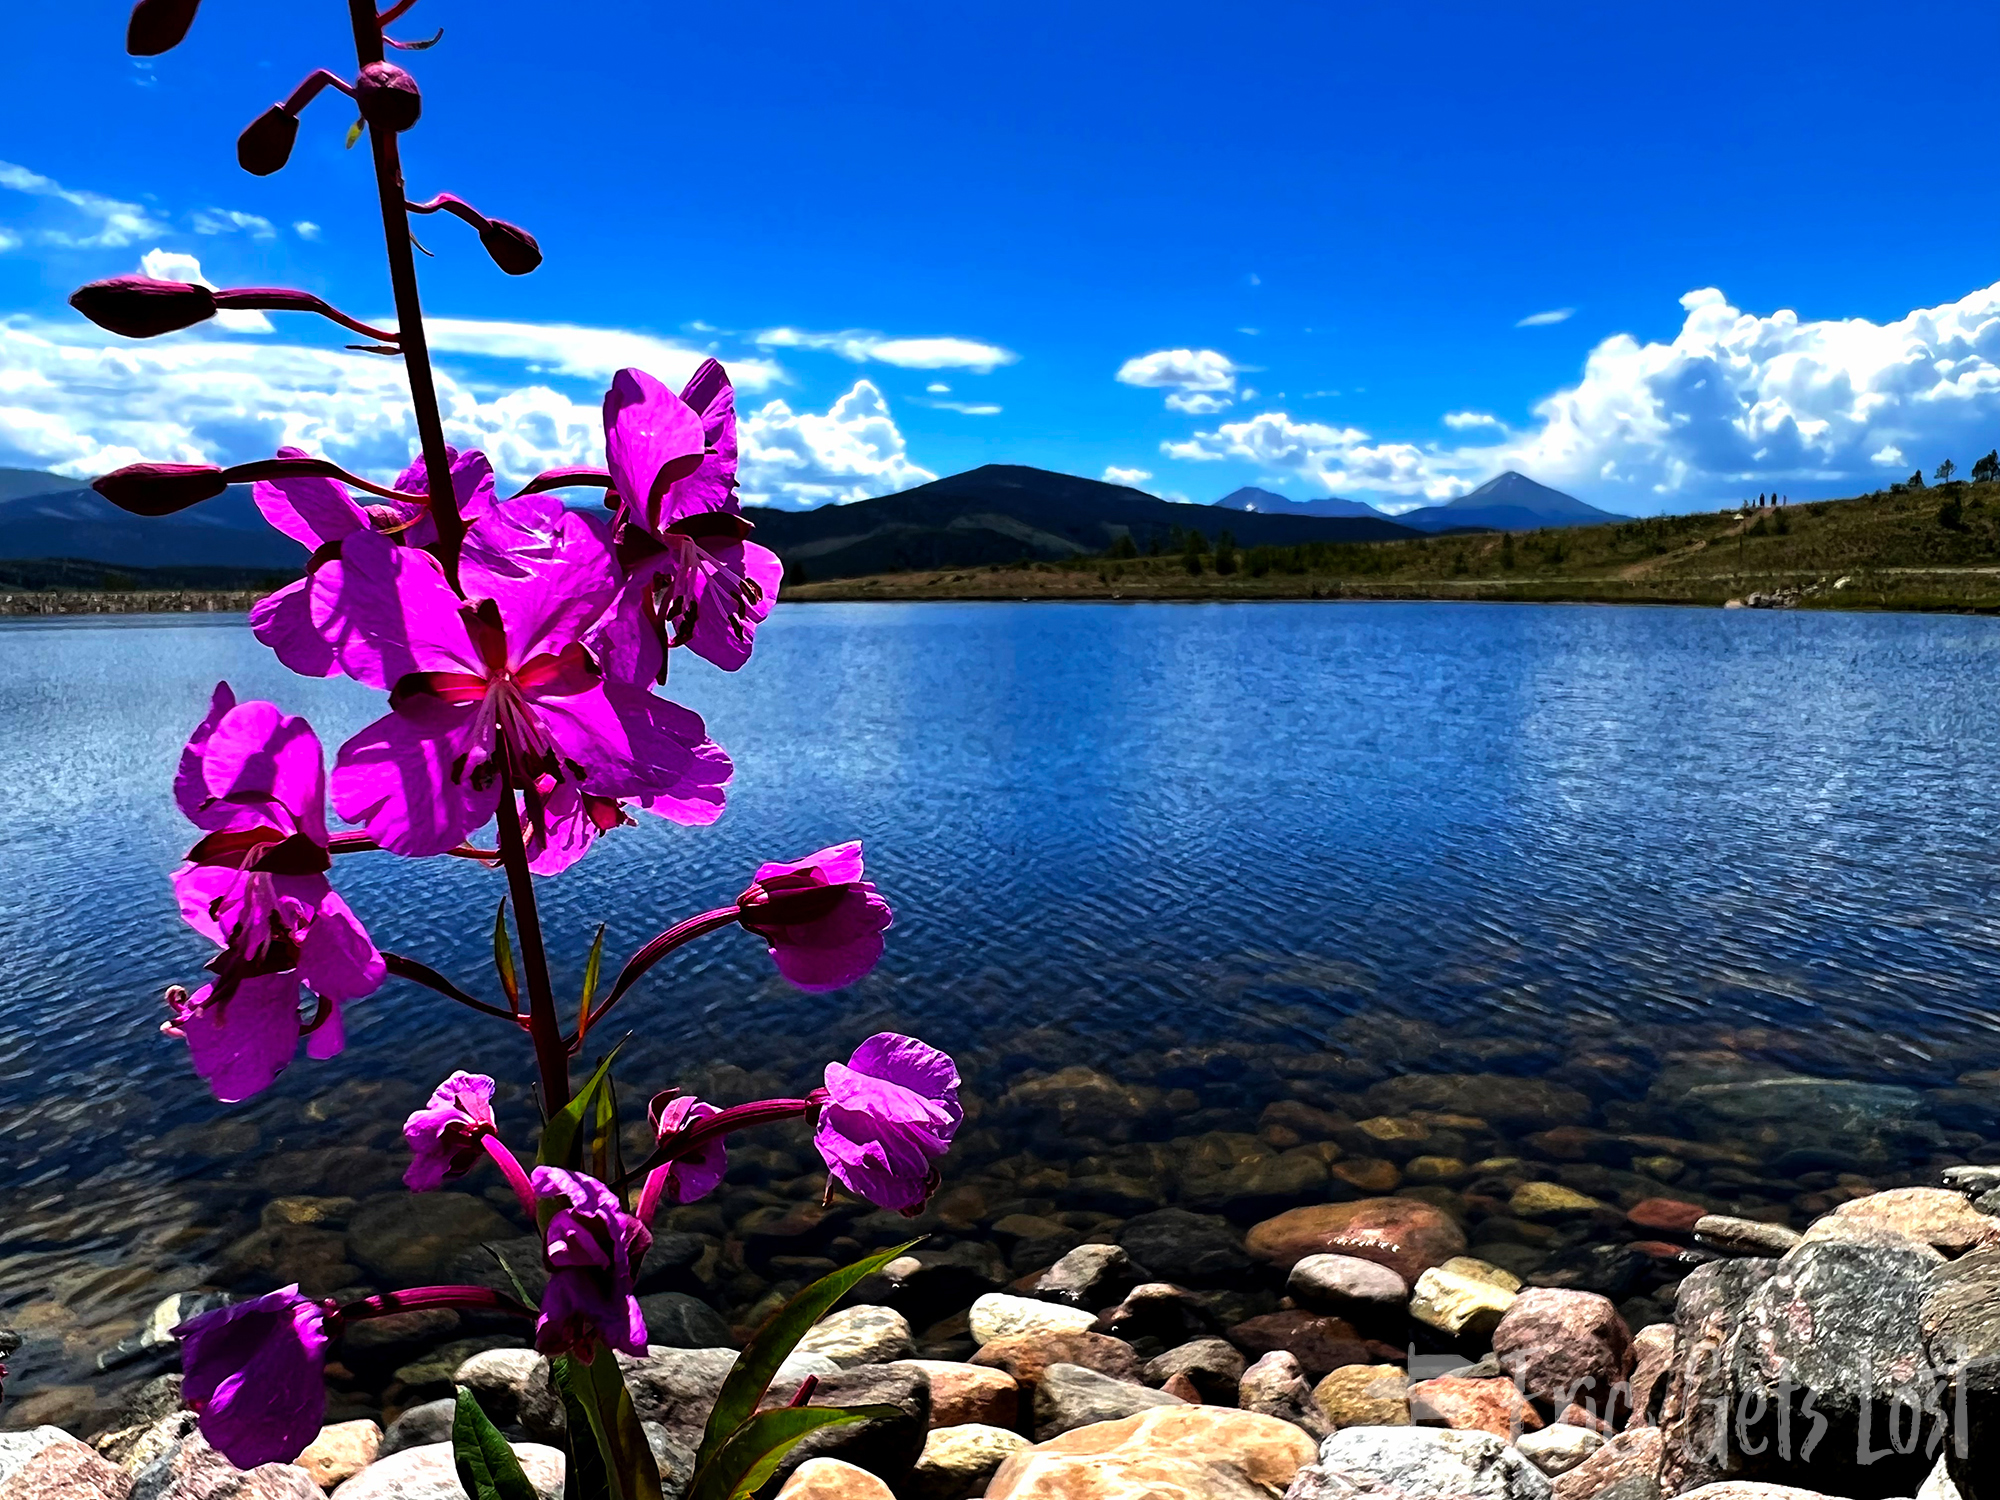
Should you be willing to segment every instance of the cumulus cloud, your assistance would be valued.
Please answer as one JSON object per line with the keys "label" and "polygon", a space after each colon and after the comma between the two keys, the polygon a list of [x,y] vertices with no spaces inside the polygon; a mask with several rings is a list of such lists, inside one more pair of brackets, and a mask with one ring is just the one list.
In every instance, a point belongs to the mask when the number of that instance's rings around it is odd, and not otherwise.
{"label": "cumulus cloud", "polygon": [[312,221],[306,220],[295,221],[292,227],[294,231],[302,240],[315,241],[319,239],[321,234],[321,226]]}
{"label": "cumulus cloud", "polygon": [[[119,248],[165,232],[166,228],[143,206],[85,190],[65,188],[58,182],[16,164],[0,161],[0,187],[40,199],[64,211],[65,224],[38,229],[33,236],[42,243],[67,249]],[[12,236],[15,246],[22,242],[21,235]]]}
{"label": "cumulus cloud", "polygon": [[1231,398],[1198,391],[1188,392],[1171,392],[1165,399],[1166,408],[1185,414],[1200,416],[1219,413],[1234,404]]}
{"label": "cumulus cloud", "polygon": [[[184,282],[213,288],[214,284],[204,277],[199,261],[192,255],[155,248],[142,256],[141,274],[153,279]],[[216,313],[213,321],[217,326],[231,331],[262,334],[275,332],[274,325],[264,312],[252,309],[226,309]]]}
{"label": "cumulus cloud", "polygon": [[1227,356],[1215,350],[1180,348],[1157,351],[1127,359],[1114,376],[1118,382],[1138,387],[1190,392],[1215,393],[1233,391],[1240,368]]}
{"label": "cumulus cloud", "polygon": [[1468,410],[1447,412],[1443,418],[1445,425],[1455,430],[1476,430],[1483,429],[1498,431],[1504,430],[1504,424],[1491,414]]}
{"label": "cumulus cloud", "polygon": [[937,477],[908,459],[905,443],[877,386],[862,378],[823,414],[795,412],[781,399],[745,415],[738,430],[742,456],[742,497],[746,503],[804,507],[827,503],[847,503],[903,490]]}
{"label": "cumulus cloud", "polygon": [[812,332],[781,326],[755,335],[755,342],[762,347],[831,351],[855,363],[876,362],[903,368],[926,370],[963,369],[976,373],[989,373],[995,368],[1016,362],[1020,356],[1002,347],[976,340],[954,337],[892,338],[876,333],[854,330],[835,333]]}
{"label": "cumulus cloud", "polygon": [[1185,461],[1247,460],[1270,474],[1300,476],[1319,488],[1337,491],[1357,487],[1445,500],[1473,487],[1461,475],[1442,472],[1438,453],[1411,444],[1372,441],[1368,433],[1356,428],[1295,421],[1284,412],[1267,412],[1196,434],[1188,441],[1162,443],[1166,456]]}
{"label": "cumulus cloud", "polygon": [[1514,327],[1523,328],[1545,326],[1559,324],[1569,319],[1575,312],[1575,308],[1561,308],[1530,314],[1518,320]]}
{"label": "cumulus cloud", "polygon": [[[708,356],[704,351],[639,332],[568,325],[442,318],[425,319],[431,347],[440,352],[520,362],[534,371],[557,376],[606,381],[619,368],[637,366],[678,387]],[[777,363],[755,357],[726,362],[732,379],[739,388],[759,393],[785,378]]]}
{"label": "cumulus cloud", "polygon": [[1126,486],[1136,486],[1153,477],[1151,472],[1140,468],[1109,465],[1104,469],[1102,477],[1105,482]]}

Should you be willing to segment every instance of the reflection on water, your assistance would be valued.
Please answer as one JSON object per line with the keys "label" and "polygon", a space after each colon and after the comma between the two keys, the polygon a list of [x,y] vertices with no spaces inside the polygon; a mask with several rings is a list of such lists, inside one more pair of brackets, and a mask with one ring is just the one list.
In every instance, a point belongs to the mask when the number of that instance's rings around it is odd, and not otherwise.
{"label": "reflection on water", "polygon": [[[781,607],[736,677],[695,664],[672,684],[736,757],[730,812],[715,830],[624,829],[543,893],[559,987],[572,993],[596,922],[616,956],[679,915],[731,898],[754,866],[858,835],[899,919],[882,969],[848,993],[803,998],[774,979],[758,943],[731,933],[664,965],[624,1009],[634,1096],[721,1062],[796,1079],[834,1049],[889,1023],[960,1051],[989,1117],[960,1172],[1014,1159],[1259,1128],[1259,1109],[1281,1097],[1359,1119],[1368,1088],[1401,1071],[1567,1077],[1591,1056],[1589,1129],[1635,1132],[1643,1102],[1747,1068],[1880,1080],[1982,1098],[2000,959],[1993,910],[2000,625],[1959,617],[1417,605],[876,605]],[[416,1094],[457,1065],[526,1074],[526,1049],[436,997],[398,985],[350,1010],[349,1052],[331,1063],[298,1062],[266,1099],[229,1111],[211,1103],[157,1027],[161,988],[194,979],[207,949],[174,918],[165,876],[191,836],[167,796],[173,759],[218,679],[308,715],[330,745],[380,712],[370,692],[284,673],[233,618],[126,618],[0,624],[0,1059],[8,1108],[0,1114],[0,1320],[29,1336],[19,1390],[75,1384],[163,1293],[237,1269],[274,1192],[357,1200],[394,1188],[396,1125]],[[468,865],[343,858],[335,880],[383,946],[422,956],[477,991],[500,876]],[[1027,1076],[1071,1066],[1162,1093],[1065,1148],[1001,1100]],[[1977,1154],[1986,1116],[1962,1097],[1924,1106],[1944,1121],[1926,1149]],[[1225,1044],[1268,1089],[1201,1072],[1193,1100],[1176,1050]],[[336,1285],[374,1283],[335,1227],[314,1251]],[[1027,1194],[1058,1213],[1104,1215],[1060,1194]],[[1782,1205],[1774,1186],[1708,1185]],[[758,1294],[752,1271],[717,1303]]]}

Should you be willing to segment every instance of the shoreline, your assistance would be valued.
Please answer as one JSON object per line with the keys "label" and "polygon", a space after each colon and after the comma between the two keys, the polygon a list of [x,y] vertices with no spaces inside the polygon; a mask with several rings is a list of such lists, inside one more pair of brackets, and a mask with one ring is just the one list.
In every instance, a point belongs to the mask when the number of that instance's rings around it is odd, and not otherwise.
{"label": "shoreline", "polygon": [[59,590],[0,592],[0,618],[62,616],[194,613],[246,613],[270,590],[183,590]]}

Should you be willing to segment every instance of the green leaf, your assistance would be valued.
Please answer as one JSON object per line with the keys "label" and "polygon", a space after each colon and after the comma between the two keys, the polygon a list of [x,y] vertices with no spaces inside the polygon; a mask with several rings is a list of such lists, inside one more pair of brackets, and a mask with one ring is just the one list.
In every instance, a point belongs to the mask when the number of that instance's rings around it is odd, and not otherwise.
{"label": "green leaf", "polygon": [[[595,1358],[587,1364],[570,1356],[560,1357],[552,1364],[570,1416],[572,1479],[581,1474],[582,1488],[573,1485],[568,1494],[594,1500],[601,1495],[613,1500],[663,1500],[657,1466],[635,1410],[615,1356],[599,1344]],[[584,1448],[595,1448],[588,1456]]]}
{"label": "green leaf", "polygon": [[473,1500],[538,1500],[537,1490],[525,1474],[510,1444],[491,1423],[469,1388],[458,1389],[452,1439],[455,1465],[460,1483]]}
{"label": "green leaf", "polygon": [[600,924],[588,956],[581,990],[580,1025],[586,1025],[599,981],[606,925]]}
{"label": "green leaf", "polygon": [[585,1122],[594,1106],[598,1091],[608,1086],[609,1071],[622,1043],[605,1057],[596,1070],[563,1110],[544,1123],[536,1164],[576,1170],[582,1167],[582,1145],[579,1139]]}
{"label": "green leaf", "polygon": [[345,149],[351,149],[359,141],[364,129],[364,123],[363,119],[357,119],[350,127],[347,133],[345,141]]}
{"label": "green leaf", "polygon": [[855,1262],[803,1288],[765,1322],[749,1342],[726,1379],[711,1414],[697,1458],[698,1470],[717,1458],[742,1427],[751,1422],[773,1378],[807,1332],[847,1291],[921,1242],[913,1240]]}
{"label": "green leaf", "polygon": [[487,1241],[483,1246],[494,1259],[513,1287],[518,1301],[525,1307],[532,1308],[537,1305],[537,1299],[528,1293],[520,1279],[495,1244]]}
{"label": "green leaf", "polygon": [[771,1476],[788,1453],[814,1431],[900,1415],[898,1408],[887,1406],[849,1407],[783,1407],[758,1414],[742,1426],[718,1454],[698,1468],[684,1500],[734,1500],[753,1495]]}
{"label": "green leaf", "polygon": [[590,1144],[591,1168],[593,1175],[606,1184],[618,1183],[621,1165],[615,1084],[607,1077],[604,1086],[598,1091],[594,1126]]}
{"label": "green leaf", "polygon": [[518,983],[511,943],[506,926],[507,897],[502,896],[497,909],[493,932],[493,945],[495,966],[502,986],[512,1007],[517,1013],[520,1009]]}

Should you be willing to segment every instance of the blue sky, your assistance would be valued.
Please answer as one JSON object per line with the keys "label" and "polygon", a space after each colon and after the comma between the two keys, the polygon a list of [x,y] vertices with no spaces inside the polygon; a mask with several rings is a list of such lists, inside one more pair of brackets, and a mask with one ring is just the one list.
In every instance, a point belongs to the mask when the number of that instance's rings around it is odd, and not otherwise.
{"label": "blue sky", "polygon": [[[1206,501],[1247,482],[1302,498],[1336,491],[1399,506],[1451,497],[1508,466],[1627,513],[1694,509],[1744,493],[1847,494],[2000,444],[2000,229],[1976,61],[2000,43],[1991,7],[1191,4],[796,6],[706,12],[613,0],[587,7],[423,0],[397,33],[447,33],[434,51],[401,55],[425,87],[425,118],[405,142],[413,192],[452,191],[537,233],[549,259],[531,278],[502,277],[457,223],[424,221],[426,305],[442,319],[456,435],[487,443],[510,474],[587,455],[605,375],[626,361],[675,377],[712,350],[742,374],[748,495],[782,504],[858,498],[990,461],[1129,475],[1150,491]],[[335,331],[286,320],[270,331],[212,328],[116,353],[62,307],[74,284],[151,264],[224,284],[299,284],[365,317],[388,309],[364,152],[341,149],[349,106],[323,95],[285,173],[255,180],[234,166],[234,134],[315,66],[353,67],[338,0],[208,0],[187,44],[147,65],[122,55],[124,5],[91,1],[15,14],[0,71],[0,462],[87,474],[129,457],[246,459],[293,439],[375,472],[398,468],[411,443],[390,367],[341,353]]]}

